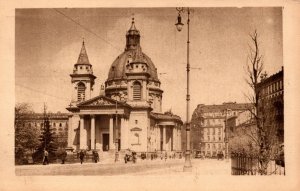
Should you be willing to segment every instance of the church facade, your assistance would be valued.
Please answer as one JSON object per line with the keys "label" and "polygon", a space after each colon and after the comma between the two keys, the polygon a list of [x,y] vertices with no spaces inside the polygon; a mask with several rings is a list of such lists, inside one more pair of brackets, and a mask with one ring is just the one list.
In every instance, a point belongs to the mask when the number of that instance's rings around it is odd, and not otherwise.
{"label": "church facade", "polygon": [[168,112],[162,113],[162,98],[163,92],[160,81],[157,74],[157,69],[149,57],[143,53],[140,44],[140,33],[136,28],[133,20],[130,28],[126,34],[126,44],[125,51],[118,56],[112,64],[109,70],[107,79],[102,87],[99,96],[91,97],[96,76],[94,76],[92,65],[90,64],[84,42],[83,42],[77,63],[74,66],[73,72],[70,76],[73,89],[71,104],[66,108],[69,112],[68,147],[77,150],[96,150],[101,152],[118,151],[129,149],[138,152],[170,151],[181,152],[181,135],[182,121],[180,117]]}

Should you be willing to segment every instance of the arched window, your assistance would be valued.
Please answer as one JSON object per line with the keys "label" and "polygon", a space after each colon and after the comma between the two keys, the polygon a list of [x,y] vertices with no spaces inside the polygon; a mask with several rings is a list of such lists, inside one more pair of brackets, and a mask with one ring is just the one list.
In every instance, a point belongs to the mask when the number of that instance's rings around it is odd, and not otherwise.
{"label": "arched window", "polygon": [[77,87],[77,91],[78,101],[84,101],[85,99],[85,85],[81,82],[79,82]]}
{"label": "arched window", "polygon": [[133,100],[141,100],[141,84],[140,83],[136,81],[136,82],[133,83]]}

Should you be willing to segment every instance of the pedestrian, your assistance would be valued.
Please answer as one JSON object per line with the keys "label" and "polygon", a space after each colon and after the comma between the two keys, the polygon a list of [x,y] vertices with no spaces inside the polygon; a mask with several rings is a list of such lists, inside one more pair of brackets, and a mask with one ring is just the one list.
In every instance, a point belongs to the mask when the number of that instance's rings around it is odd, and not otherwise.
{"label": "pedestrian", "polygon": [[99,160],[99,155],[97,151],[93,151],[93,155],[95,163],[97,163]]}
{"label": "pedestrian", "polygon": [[64,149],[61,156],[62,164],[64,164],[67,156],[67,153]]}
{"label": "pedestrian", "polygon": [[168,156],[166,151],[165,153],[165,161],[166,161]]}
{"label": "pedestrian", "polygon": [[84,155],[84,153],[82,149],[79,154],[79,156],[81,164],[83,163]]}
{"label": "pedestrian", "polygon": [[127,152],[124,157],[124,161],[126,165],[128,159]]}
{"label": "pedestrian", "polygon": [[137,158],[136,153],[137,152],[132,152],[132,159],[133,163],[136,163]]}
{"label": "pedestrian", "polygon": [[43,165],[49,164],[48,157],[49,154],[47,150],[45,148],[44,150],[44,154],[43,161]]}

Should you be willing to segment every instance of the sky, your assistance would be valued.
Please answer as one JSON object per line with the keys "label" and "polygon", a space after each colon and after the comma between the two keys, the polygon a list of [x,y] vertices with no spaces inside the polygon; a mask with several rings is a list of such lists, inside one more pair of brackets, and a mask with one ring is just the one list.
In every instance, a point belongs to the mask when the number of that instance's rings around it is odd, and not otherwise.
{"label": "sky", "polygon": [[[72,88],[70,75],[76,62],[84,39],[89,60],[93,67],[94,74],[97,78],[95,82],[93,97],[99,95],[100,87],[106,81],[110,66],[117,56],[124,52],[126,31],[130,28],[132,16],[134,15],[136,28],[141,32],[141,46],[144,53],[150,57],[158,70],[161,87],[164,91],[162,107],[164,111],[171,109],[173,113],[186,119],[186,91],[187,29],[187,12],[182,13],[182,20],[185,24],[181,32],[177,31],[175,25],[178,13],[175,8],[109,8],[75,9],[66,8],[64,9],[17,9],[15,24],[15,81],[16,103],[25,102],[30,103],[36,112],[42,112],[44,101],[49,111],[54,112],[67,112],[66,108],[71,100]],[[190,93],[191,97],[190,112],[192,113],[198,104],[221,104],[225,102],[247,102],[247,98],[243,95],[250,90],[245,82],[246,74],[245,67],[247,62],[248,46],[251,42],[250,34],[257,30],[260,49],[263,56],[266,71],[270,75],[280,71],[283,64],[282,35],[282,9],[278,7],[256,8],[192,8],[190,16],[190,64],[192,68],[190,75]]]}

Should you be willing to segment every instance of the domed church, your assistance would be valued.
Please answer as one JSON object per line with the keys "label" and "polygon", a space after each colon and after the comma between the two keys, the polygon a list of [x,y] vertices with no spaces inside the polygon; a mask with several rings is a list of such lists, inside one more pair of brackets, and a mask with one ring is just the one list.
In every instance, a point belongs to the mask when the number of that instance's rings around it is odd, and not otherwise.
{"label": "domed church", "polygon": [[84,41],[77,62],[74,66],[73,72],[70,76],[73,89],[72,100],[67,109],[70,113],[69,118],[68,143],[68,147],[77,150],[96,150],[100,152],[114,153],[117,150],[121,152],[128,149],[138,152],[150,153],[156,151],[181,152],[181,134],[182,122],[179,116],[174,115],[170,112],[162,113],[162,96],[163,92],[160,81],[157,74],[157,69],[151,60],[142,50],[140,43],[140,32],[136,29],[134,19],[133,20],[130,28],[126,34],[126,46],[124,52],[119,55],[114,61],[109,69],[108,76],[104,87],[102,84],[99,96],[91,97],[95,78],[92,65],[89,60]]}

